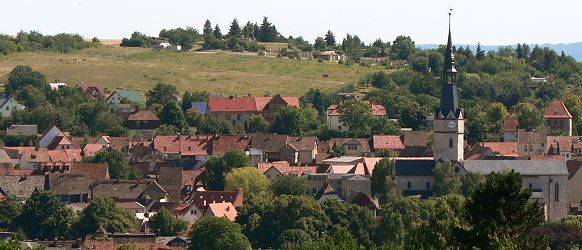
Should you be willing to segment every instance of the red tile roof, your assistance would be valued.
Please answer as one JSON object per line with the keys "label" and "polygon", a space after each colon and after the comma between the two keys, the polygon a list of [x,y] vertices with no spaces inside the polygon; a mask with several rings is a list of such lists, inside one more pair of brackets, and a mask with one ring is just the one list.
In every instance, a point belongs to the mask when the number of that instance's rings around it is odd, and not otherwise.
{"label": "red tile roof", "polygon": [[204,167],[197,170],[182,170],[182,186],[188,185],[188,184],[192,185],[196,185],[196,183],[198,183],[205,172],[206,170]]}
{"label": "red tile roof", "polygon": [[555,101],[554,99],[546,109],[543,115],[547,118],[569,118],[571,119],[572,117],[570,113],[563,102],[561,100],[557,99]]}
{"label": "red tile roof", "polygon": [[547,144],[550,145],[555,146],[559,146],[559,147],[560,152],[570,152],[572,148],[573,142],[573,140],[578,138],[579,137],[569,136],[547,136]]}
{"label": "red tile roof", "polygon": [[482,142],[483,147],[487,147],[491,149],[494,154],[502,156],[518,157],[518,143],[516,142]]}
{"label": "red tile roof", "polygon": [[402,140],[402,136],[398,135],[373,135],[373,147],[375,150],[382,149],[402,150],[405,147]]}
{"label": "red tile roof", "polygon": [[161,151],[163,153],[173,154],[192,155],[208,155],[208,149],[209,140],[212,137],[208,135],[182,135],[180,136],[156,136],[154,139],[154,149]]}
{"label": "red tile roof", "polygon": [[[256,112],[263,111],[264,107],[275,97],[210,97],[208,101],[208,105],[210,112]],[[282,96],[281,98],[286,102],[288,106],[292,106],[299,107],[299,97],[286,97]]]}
{"label": "red tile roof", "polygon": [[235,207],[239,208],[243,206],[244,192],[241,188],[237,191],[197,191],[192,194],[189,198],[193,204],[200,208],[204,208],[208,206],[208,205],[212,203],[216,203],[231,202]]}
{"label": "red tile roof", "polygon": [[86,144],[86,145],[83,150],[83,155],[86,157],[93,156],[98,152],[103,150],[106,149],[106,145],[94,143],[89,143],[91,144]]}
{"label": "red tile roof", "polygon": [[232,203],[228,202],[224,202],[226,203],[215,203],[209,204],[208,208],[212,213],[215,217],[225,217],[230,220],[234,222],[238,214],[238,213]]}

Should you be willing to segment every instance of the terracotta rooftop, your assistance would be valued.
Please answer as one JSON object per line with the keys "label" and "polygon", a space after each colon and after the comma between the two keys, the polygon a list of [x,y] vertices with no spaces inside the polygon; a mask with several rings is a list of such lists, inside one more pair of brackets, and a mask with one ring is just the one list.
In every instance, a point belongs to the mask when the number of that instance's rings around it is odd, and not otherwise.
{"label": "terracotta rooftop", "polygon": [[545,109],[544,116],[547,118],[567,118],[571,119],[572,117],[570,113],[563,102],[561,100],[557,99],[551,102],[549,106]]}
{"label": "terracotta rooftop", "polygon": [[[386,116],[387,114],[386,109],[383,105],[377,104],[370,104],[372,108],[372,115],[375,116]],[[339,105],[337,105],[333,104],[335,105],[330,105],[327,109],[327,114],[330,116],[340,116],[341,114],[341,112],[339,110]]]}
{"label": "terracotta rooftop", "polygon": [[384,149],[401,150],[405,147],[402,140],[402,136],[398,135],[373,135],[372,142],[373,140],[373,146],[374,150]]}
{"label": "terracotta rooftop", "polygon": [[[257,112],[262,111],[265,107],[274,97],[210,97],[208,101],[208,108],[210,112]],[[299,97],[281,97],[287,104],[288,106],[292,106],[299,107]]]}
{"label": "terracotta rooftop", "polygon": [[252,137],[247,135],[216,135],[212,137],[210,145],[210,155],[223,155],[226,151],[234,149],[242,150],[243,151],[247,151]]}
{"label": "terracotta rooftop", "polygon": [[487,147],[491,149],[493,153],[497,155],[504,156],[518,157],[518,143],[516,142],[482,142],[483,147]]}
{"label": "terracotta rooftop", "polygon": [[207,209],[210,210],[215,217],[225,217],[231,221],[235,221],[236,217],[237,217],[238,213],[233,204],[229,202],[224,202],[226,203],[213,203],[209,204]]}
{"label": "terracotta rooftop", "polygon": [[153,111],[149,110],[138,110],[136,111],[131,113],[128,118],[128,121],[158,121],[159,119],[155,113]]}
{"label": "terracotta rooftop", "polygon": [[257,164],[257,168],[263,173],[264,173],[271,168],[275,168],[280,172],[285,175],[292,174],[297,174],[298,176],[302,176],[303,174],[308,172],[313,173],[315,173],[317,169],[317,166],[290,166],[289,162],[285,161],[279,161],[275,162],[267,163],[262,162]]}
{"label": "terracotta rooftop", "polygon": [[69,170],[70,173],[77,173],[82,174],[96,181],[109,180],[108,163],[71,163]]}

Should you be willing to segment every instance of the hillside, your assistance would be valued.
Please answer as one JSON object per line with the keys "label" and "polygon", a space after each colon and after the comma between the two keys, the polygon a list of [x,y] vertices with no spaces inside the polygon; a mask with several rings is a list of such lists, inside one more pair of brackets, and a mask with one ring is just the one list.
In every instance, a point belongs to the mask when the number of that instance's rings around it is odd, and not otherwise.
{"label": "hillside", "polygon": [[144,48],[123,48],[115,46],[105,46],[98,48],[92,48],[66,54],[46,52],[22,52],[0,57],[0,81],[4,83],[9,72],[17,65],[28,65],[44,73],[49,81],[58,80],[71,84],[75,84],[82,81],[99,83],[108,88],[129,88],[145,91],[160,81],[174,84],[182,91],[202,90],[225,95],[244,95],[248,94],[257,95],[271,94],[300,95],[311,88],[330,90],[339,88],[346,83],[354,83],[369,72],[378,70],[355,65],[349,66],[333,63],[258,56],[254,53],[206,52],[177,52],[155,51]]}

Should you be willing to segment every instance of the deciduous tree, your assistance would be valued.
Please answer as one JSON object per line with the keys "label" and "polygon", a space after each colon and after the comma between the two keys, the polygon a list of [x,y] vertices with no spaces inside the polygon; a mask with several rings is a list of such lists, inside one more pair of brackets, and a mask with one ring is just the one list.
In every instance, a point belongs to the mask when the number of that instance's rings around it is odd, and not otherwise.
{"label": "deciduous tree", "polygon": [[184,232],[187,230],[187,222],[178,219],[167,209],[164,207],[161,209],[149,219],[148,225],[151,227],[157,236],[175,236]]}
{"label": "deciduous tree", "polygon": [[77,224],[77,235],[83,237],[94,232],[101,226],[109,232],[128,233],[134,231],[135,223],[134,215],[124,209],[117,207],[112,198],[100,196],[97,197],[81,212],[79,220]]}
{"label": "deciduous tree", "polygon": [[203,217],[197,221],[194,227],[190,241],[189,249],[193,250],[204,249],[217,249],[248,250],[252,248],[246,236],[242,234],[240,225],[234,222],[229,221],[226,217]]}

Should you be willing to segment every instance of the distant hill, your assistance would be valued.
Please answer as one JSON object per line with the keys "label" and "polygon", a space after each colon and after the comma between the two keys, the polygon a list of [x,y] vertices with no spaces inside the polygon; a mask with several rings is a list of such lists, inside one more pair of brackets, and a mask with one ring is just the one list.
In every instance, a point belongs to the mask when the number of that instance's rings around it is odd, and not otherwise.
{"label": "distant hill", "polygon": [[[556,44],[538,44],[538,46],[543,47],[548,47],[560,53],[563,51],[568,55],[573,56],[577,60],[582,62],[582,42],[575,43],[571,43],[567,44],[562,43]],[[495,51],[500,47],[504,45],[481,45],[481,48],[486,51],[495,50]],[[416,46],[422,49],[431,49],[436,48],[440,45],[436,44],[421,44]],[[468,46],[472,51],[476,51],[477,45],[465,44],[458,44],[455,46],[461,46],[465,47]],[[530,44],[530,48],[536,45],[534,44]],[[512,47],[516,47],[513,44]]]}

